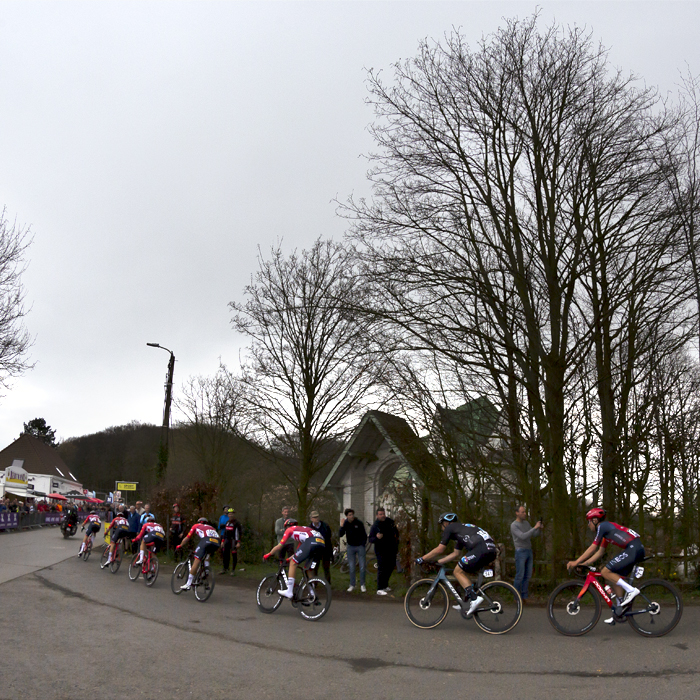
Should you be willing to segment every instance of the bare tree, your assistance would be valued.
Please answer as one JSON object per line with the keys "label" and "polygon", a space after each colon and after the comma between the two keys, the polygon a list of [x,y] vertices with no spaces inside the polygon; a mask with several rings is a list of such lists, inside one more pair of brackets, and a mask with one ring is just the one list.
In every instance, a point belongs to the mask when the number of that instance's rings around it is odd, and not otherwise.
{"label": "bare tree", "polygon": [[299,518],[304,517],[311,502],[313,477],[328,464],[334,453],[330,447],[352,427],[372,399],[376,375],[382,371],[383,360],[376,351],[370,319],[347,311],[360,305],[363,292],[352,259],[342,245],[319,238],[310,249],[284,257],[280,246],[272,250],[269,259],[260,258],[260,267],[253,282],[244,289],[248,300],[243,304],[231,303],[234,328],[248,336],[251,342],[244,380],[248,390],[247,399],[260,435],[267,444],[289,457],[279,465],[297,494]]}
{"label": "bare tree", "polygon": [[25,267],[24,260],[26,252],[31,242],[28,231],[8,222],[4,209],[0,216],[0,386],[7,388],[9,380],[20,375],[33,366],[27,359],[27,354],[31,344],[31,339],[23,321],[26,314],[24,303],[24,293],[21,277]]}
{"label": "bare tree", "polygon": [[[671,124],[652,115],[659,105],[654,91],[636,87],[634,78],[610,70],[605,51],[580,30],[551,27],[540,34],[536,16],[525,21],[511,21],[472,52],[458,33],[449,36],[444,44],[421,44],[417,57],[396,66],[391,86],[370,71],[369,86],[377,118],[372,130],[379,147],[370,176],[374,187],[374,201],[350,201],[345,212],[356,221],[353,232],[375,291],[373,311],[400,329],[407,347],[437,352],[487,380],[504,399],[514,461],[525,475],[528,464],[538,466],[552,511],[553,561],[560,567],[575,528],[570,489],[574,489],[566,463],[571,430],[567,423],[579,369],[594,346],[595,333],[617,333],[620,308],[657,294],[672,293],[672,315],[681,304],[672,283],[665,287],[671,226],[655,208],[662,201],[664,185],[659,146]],[[642,244],[635,281],[645,280],[641,296],[609,299],[610,307],[596,309],[609,323],[608,329],[590,320],[590,299],[597,283],[624,283],[613,278],[632,258],[635,242]],[[641,324],[657,324],[661,316],[635,315],[626,314]],[[659,227],[661,244],[657,251],[652,232]],[[620,255],[613,257],[615,243],[625,242]],[[612,363],[601,362],[599,380]],[[645,328],[650,337],[659,329]],[[619,416],[612,410],[607,422]],[[600,257],[601,244],[608,259]]]}

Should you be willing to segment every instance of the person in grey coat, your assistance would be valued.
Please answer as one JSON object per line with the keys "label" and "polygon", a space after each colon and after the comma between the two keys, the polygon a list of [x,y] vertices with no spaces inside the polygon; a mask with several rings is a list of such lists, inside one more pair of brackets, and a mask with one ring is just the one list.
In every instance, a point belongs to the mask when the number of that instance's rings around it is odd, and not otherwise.
{"label": "person in grey coat", "polygon": [[511,534],[514,540],[516,572],[514,583],[524,602],[528,597],[528,586],[533,570],[533,556],[531,538],[539,535],[543,525],[539,520],[533,528],[527,520],[527,509],[521,505],[516,510],[516,519],[511,525]]}

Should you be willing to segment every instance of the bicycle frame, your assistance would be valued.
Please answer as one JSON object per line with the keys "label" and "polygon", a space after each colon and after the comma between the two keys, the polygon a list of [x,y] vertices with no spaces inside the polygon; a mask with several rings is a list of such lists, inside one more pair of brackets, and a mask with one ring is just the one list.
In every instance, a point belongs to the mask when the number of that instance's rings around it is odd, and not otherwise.
{"label": "bicycle frame", "polygon": [[[601,584],[598,579],[603,579],[602,572],[590,569],[587,573],[584,584],[577,598],[579,601],[592,585],[611,610],[615,611],[616,606]],[[636,579],[639,568],[636,564],[628,577],[620,577],[626,581]],[[620,615],[627,616],[635,615],[646,612],[646,609],[635,611],[623,611]]]}
{"label": "bicycle frame", "polygon": [[[446,573],[446,567],[439,564],[440,568],[431,587],[425,597],[431,600],[435,590],[440,582],[444,583],[459,604],[464,614],[466,614],[471,603],[463,600],[463,598],[449,580]],[[475,588],[476,592],[488,601],[488,607],[479,607],[476,612],[485,612],[493,609],[493,601],[480,589],[484,578],[482,570],[478,575],[478,579]]]}

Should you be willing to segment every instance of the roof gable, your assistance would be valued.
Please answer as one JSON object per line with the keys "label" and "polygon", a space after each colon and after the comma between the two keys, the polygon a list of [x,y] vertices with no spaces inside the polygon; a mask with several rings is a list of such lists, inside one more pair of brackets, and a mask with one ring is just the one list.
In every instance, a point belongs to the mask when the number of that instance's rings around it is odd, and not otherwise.
{"label": "roof gable", "polygon": [[16,440],[0,452],[0,471],[10,466],[15,459],[24,460],[23,469],[31,474],[41,474],[53,476],[61,476],[61,472],[66,479],[74,480],[70,474],[68,466],[60,456],[56,449],[31,435],[24,433]]}

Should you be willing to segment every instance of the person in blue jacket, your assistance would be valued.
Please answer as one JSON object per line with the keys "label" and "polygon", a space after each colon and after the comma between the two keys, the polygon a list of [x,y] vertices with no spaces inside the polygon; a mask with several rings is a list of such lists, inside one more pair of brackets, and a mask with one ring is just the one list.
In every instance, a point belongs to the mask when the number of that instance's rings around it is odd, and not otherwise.
{"label": "person in blue jacket", "polygon": [[223,513],[220,518],[218,524],[218,529],[219,533],[222,538],[228,521],[229,520],[228,515],[228,509],[231,507],[228,505],[223,506]]}

